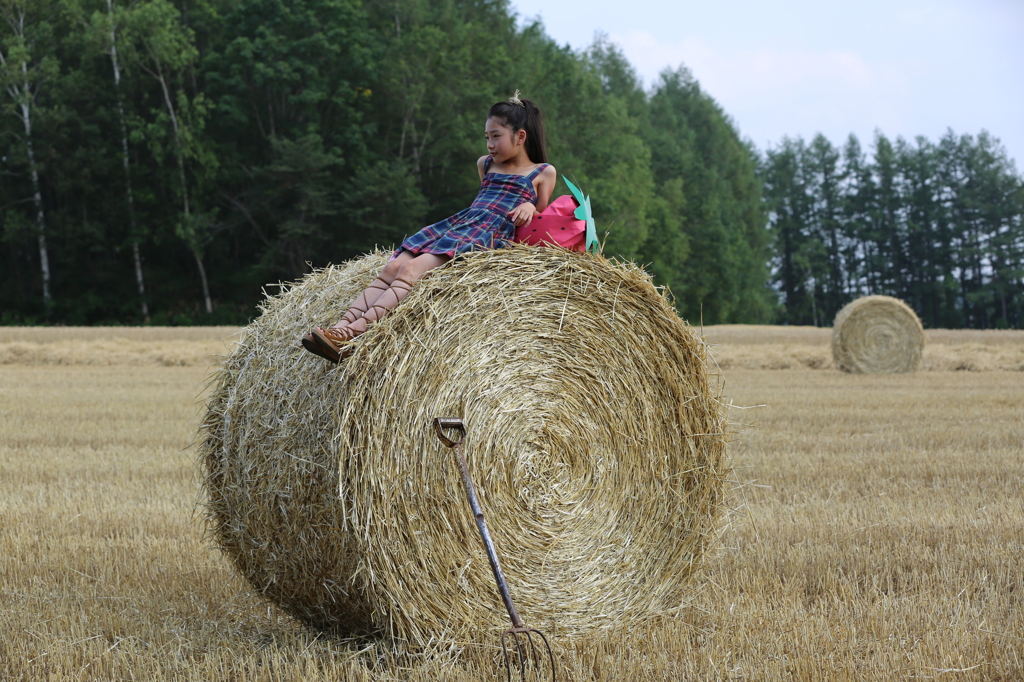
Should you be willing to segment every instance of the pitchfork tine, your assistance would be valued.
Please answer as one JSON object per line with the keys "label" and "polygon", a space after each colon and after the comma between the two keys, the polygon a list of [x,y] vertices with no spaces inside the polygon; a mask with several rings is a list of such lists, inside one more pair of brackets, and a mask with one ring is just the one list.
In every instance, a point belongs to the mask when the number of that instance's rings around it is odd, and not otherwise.
{"label": "pitchfork tine", "polygon": [[[511,599],[510,592],[499,562],[497,554],[477,498],[476,492],[462,447],[466,432],[465,426],[459,418],[436,418],[433,422],[436,434],[443,444],[454,451],[460,470],[465,490],[486,550],[498,588],[512,624],[512,628],[502,634],[501,641],[503,656],[509,682],[512,678],[512,665],[506,640],[510,635],[515,642],[520,679],[525,682],[530,659],[533,658],[533,667],[540,675],[541,663],[541,655],[532,637],[534,633],[540,637],[547,652],[551,673],[551,681],[555,682],[556,677],[553,653],[546,637],[541,631],[525,626],[519,616]],[[459,432],[459,440],[452,440],[445,435],[444,429],[453,429]],[[519,637],[522,633],[526,637],[528,648],[525,648]]]}
{"label": "pitchfork tine", "polygon": [[[511,674],[512,665],[506,642],[510,635],[516,645],[517,661],[521,680],[525,681],[527,663],[532,658],[534,668],[539,670],[541,665],[541,655],[538,647],[532,638],[533,634],[537,634],[542,640],[550,656],[549,663],[554,671],[554,663],[550,648],[547,644],[546,637],[539,631],[528,628],[514,628],[503,633],[502,640],[503,657],[505,662],[508,682],[511,682],[512,672]],[[527,646],[524,646],[520,639],[520,634],[527,639]]]}

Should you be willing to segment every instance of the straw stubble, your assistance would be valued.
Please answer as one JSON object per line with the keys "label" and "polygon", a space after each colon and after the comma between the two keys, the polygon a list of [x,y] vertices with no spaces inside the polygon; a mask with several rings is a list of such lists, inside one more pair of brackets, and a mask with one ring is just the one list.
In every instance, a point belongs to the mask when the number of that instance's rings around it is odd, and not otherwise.
{"label": "straw stubble", "polygon": [[277,297],[270,298],[219,373],[203,426],[202,457],[205,463],[210,527],[223,548],[253,585],[289,612],[313,626],[351,632],[382,632],[413,644],[466,641],[508,625],[450,451],[442,447],[430,429],[433,417],[460,417],[468,427],[466,454],[514,599],[528,624],[569,638],[594,628],[628,625],[672,614],[693,595],[695,576],[717,535],[726,471],[726,417],[706,368],[706,348],[638,267],[556,249],[519,247],[471,255],[430,273],[392,314],[361,338],[353,355],[336,367],[301,350],[296,340],[313,325],[331,324],[387,260],[381,253],[313,273]]}

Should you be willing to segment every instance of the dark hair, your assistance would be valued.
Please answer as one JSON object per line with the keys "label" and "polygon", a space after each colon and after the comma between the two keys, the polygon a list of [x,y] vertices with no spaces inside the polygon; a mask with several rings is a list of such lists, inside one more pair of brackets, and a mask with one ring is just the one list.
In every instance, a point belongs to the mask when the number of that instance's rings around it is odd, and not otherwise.
{"label": "dark hair", "polygon": [[527,134],[525,146],[528,157],[533,163],[547,163],[546,147],[540,110],[531,100],[521,98],[521,104],[508,101],[499,102],[492,105],[488,113],[488,118],[494,117],[502,121],[515,133],[521,130],[525,130]]}

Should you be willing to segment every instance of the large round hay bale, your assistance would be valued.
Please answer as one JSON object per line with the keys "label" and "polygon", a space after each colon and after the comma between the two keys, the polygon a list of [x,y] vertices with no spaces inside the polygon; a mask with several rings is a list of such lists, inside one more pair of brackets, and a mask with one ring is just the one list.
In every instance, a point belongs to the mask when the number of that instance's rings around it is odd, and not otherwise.
{"label": "large round hay bale", "polygon": [[466,455],[515,601],[527,624],[564,636],[674,613],[694,592],[693,578],[717,535],[726,471],[726,421],[717,386],[706,370],[706,347],[638,267],[556,249],[517,247],[471,255],[430,273],[392,314],[362,337],[354,354],[337,366],[304,352],[297,341],[311,326],[329,324],[387,261],[384,253],[317,271],[266,303],[216,377],[200,440],[210,529],[242,575],[266,596],[309,625],[349,632],[382,632],[420,646],[434,639],[463,641],[508,625],[451,451],[442,447],[431,428],[434,417],[460,417],[467,425]]}
{"label": "large round hay bale", "polygon": [[840,370],[852,373],[913,373],[919,366],[924,346],[924,336],[922,324],[913,310],[901,300],[887,296],[873,295],[859,298],[844,306],[835,317],[832,335],[832,348],[834,363]]}

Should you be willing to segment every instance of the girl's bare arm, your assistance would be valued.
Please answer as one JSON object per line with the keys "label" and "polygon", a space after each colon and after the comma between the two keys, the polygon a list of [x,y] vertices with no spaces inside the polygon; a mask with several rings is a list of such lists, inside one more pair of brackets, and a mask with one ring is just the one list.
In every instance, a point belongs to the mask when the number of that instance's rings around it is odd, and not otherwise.
{"label": "girl's bare arm", "polygon": [[535,178],[533,183],[538,197],[536,208],[537,212],[540,212],[547,208],[557,180],[557,172],[553,165],[549,165]]}
{"label": "girl's bare arm", "polygon": [[536,205],[526,202],[513,209],[509,214],[510,218],[517,227],[530,224],[534,216],[548,206],[557,176],[554,167],[549,165],[532,181],[538,197]]}

